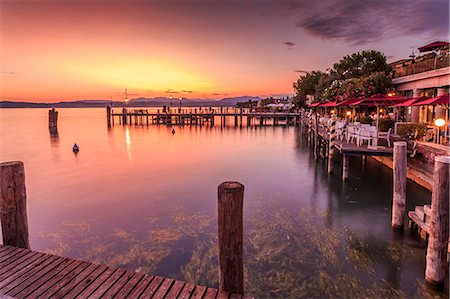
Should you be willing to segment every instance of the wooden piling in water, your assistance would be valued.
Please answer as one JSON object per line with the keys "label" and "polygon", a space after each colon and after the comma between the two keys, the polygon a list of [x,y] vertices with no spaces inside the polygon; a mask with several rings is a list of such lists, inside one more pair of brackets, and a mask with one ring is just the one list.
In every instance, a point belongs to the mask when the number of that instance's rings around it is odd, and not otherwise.
{"label": "wooden piling in water", "polygon": [[315,160],[317,161],[319,158],[318,150],[319,146],[319,133],[318,135],[319,125],[317,111],[314,115],[314,152]]}
{"label": "wooden piling in water", "polygon": [[30,249],[26,203],[26,192],[24,166],[22,162],[18,161],[13,161],[11,162],[5,162],[0,164],[0,215],[3,239],[3,244],[18,247]]}
{"label": "wooden piling in water", "polygon": [[109,128],[111,125],[111,106],[108,105],[106,108],[107,118],[107,124]]}
{"label": "wooden piling in water", "polygon": [[243,294],[244,290],[243,285],[243,206],[244,186],[237,182],[224,182],[218,186],[218,231],[219,253],[219,289],[222,290],[239,294]]}
{"label": "wooden piling in water", "polygon": [[343,163],[342,176],[342,181],[346,181],[348,180],[349,172],[349,156],[345,154],[343,154],[343,158],[342,165]]}
{"label": "wooden piling in water", "polygon": [[403,229],[403,222],[405,214],[406,208],[406,197],[407,167],[407,143],[403,141],[399,141],[394,143],[393,156],[393,198],[392,215],[392,219],[391,226],[395,229]]}
{"label": "wooden piling in water", "polygon": [[58,115],[58,111],[55,110],[55,108],[51,108],[53,109],[49,110],[49,118],[48,123],[49,129],[51,133],[56,133],[57,131],[57,125]]}
{"label": "wooden piling in water", "polygon": [[448,261],[449,220],[449,188],[450,156],[437,156],[435,158],[433,184],[431,207],[431,221],[429,225],[429,236],[427,248],[426,263],[425,278],[427,282],[440,286],[444,285]]}

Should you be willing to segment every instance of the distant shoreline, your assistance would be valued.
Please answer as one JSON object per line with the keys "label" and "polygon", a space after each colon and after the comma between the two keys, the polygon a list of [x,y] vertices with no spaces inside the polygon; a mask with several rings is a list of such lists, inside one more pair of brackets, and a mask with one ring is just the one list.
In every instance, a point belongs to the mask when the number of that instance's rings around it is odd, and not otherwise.
{"label": "distant shoreline", "polygon": [[[124,107],[124,101],[93,100],[79,100],[77,101],[72,101],[52,103],[19,102],[7,101],[0,101],[0,108],[100,108],[104,108],[111,104],[113,108],[120,108]],[[205,99],[201,100],[181,99],[182,107],[215,107],[234,106],[238,103],[252,101],[257,101],[262,98],[249,96],[240,96],[242,97],[225,98],[218,100]],[[134,108],[145,108],[169,106],[175,107],[179,107],[179,99],[173,100],[169,98],[161,97],[159,98],[144,98],[132,99],[128,102],[127,107]]]}

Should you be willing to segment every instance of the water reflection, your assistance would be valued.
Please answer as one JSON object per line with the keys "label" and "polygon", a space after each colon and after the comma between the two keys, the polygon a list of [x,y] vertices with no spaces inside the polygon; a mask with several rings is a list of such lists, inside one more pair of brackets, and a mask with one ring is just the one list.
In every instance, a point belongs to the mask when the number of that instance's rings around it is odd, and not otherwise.
{"label": "water reflection", "polygon": [[[61,109],[59,146],[53,147],[41,142],[48,139],[46,123],[47,110],[27,109],[3,114],[3,127],[1,160],[24,160],[26,164],[31,242],[33,249],[139,271],[181,279],[204,285],[217,285],[216,186],[227,179],[240,180],[245,186],[245,286],[249,294],[259,297],[406,297],[446,296],[428,291],[422,284],[424,272],[425,247],[406,231],[402,236],[392,236],[390,225],[392,190],[392,171],[370,159],[362,166],[358,158],[351,158],[349,181],[342,185],[338,166],[336,175],[328,176],[325,160],[315,161],[306,139],[294,128],[220,126],[220,118],[216,119],[215,126],[177,126],[173,136],[167,126],[117,126],[107,129],[104,123],[104,109]],[[430,201],[430,193],[409,181],[407,210]],[[70,150],[75,139],[83,149],[75,161]],[[58,160],[52,159],[55,152],[60,156]]]}
{"label": "water reflection", "polygon": [[125,141],[127,154],[128,160],[129,162],[133,162],[132,152],[131,143],[130,130],[128,126],[126,126],[125,129]]}

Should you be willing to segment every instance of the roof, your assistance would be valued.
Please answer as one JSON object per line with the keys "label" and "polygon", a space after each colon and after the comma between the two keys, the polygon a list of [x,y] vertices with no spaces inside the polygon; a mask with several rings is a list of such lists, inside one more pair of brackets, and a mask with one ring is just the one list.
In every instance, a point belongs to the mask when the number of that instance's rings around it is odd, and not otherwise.
{"label": "roof", "polygon": [[449,42],[437,41],[432,43],[431,43],[424,46],[418,48],[420,52],[424,52],[431,51],[445,47],[449,47]]}
{"label": "roof", "polygon": [[426,105],[430,105],[445,104],[449,105],[449,94],[444,94],[446,95],[443,95],[432,98],[413,104],[413,106]]}

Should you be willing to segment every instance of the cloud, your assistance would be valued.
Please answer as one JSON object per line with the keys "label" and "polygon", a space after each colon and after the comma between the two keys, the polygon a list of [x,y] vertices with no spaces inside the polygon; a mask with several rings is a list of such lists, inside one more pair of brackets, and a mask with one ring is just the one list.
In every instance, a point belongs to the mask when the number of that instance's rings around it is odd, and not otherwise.
{"label": "cloud", "polygon": [[2,74],[5,75],[15,75],[16,73],[15,72],[7,71],[2,71]]}
{"label": "cloud", "polygon": [[294,70],[294,72],[299,73],[306,73],[304,74],[309,73],[309,71],[301,70]]}
{"label": "cloud", "polygon": [[284,5],[286,10],[297,17],[296,26],[304,30],[311,35],[325,39],[342,40],[352,45],[362,45],[388,38],[404,36],[425,36],[436,40],[449,35],[449,2],[445,0],[386,0],[382,1],[368,0],[341,0],[337,1],[329,0],[316,1],[298,0],[285,0]]}
{"label": "cloud", "polygon": [[188,90],[178,90],[170,89],[166,89],[164,92],[164,93],[168,94],[172,94],[189,93],[196,93],[196,91]]}
{"label": "cloud", "polygon": [[288,48],[292,48],[295,44],[294,42],[286,41],[282,43],[285,44]]}

